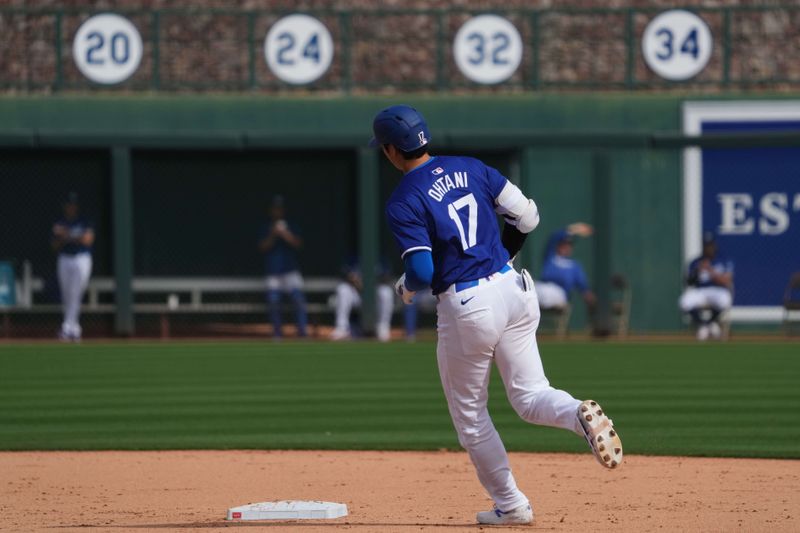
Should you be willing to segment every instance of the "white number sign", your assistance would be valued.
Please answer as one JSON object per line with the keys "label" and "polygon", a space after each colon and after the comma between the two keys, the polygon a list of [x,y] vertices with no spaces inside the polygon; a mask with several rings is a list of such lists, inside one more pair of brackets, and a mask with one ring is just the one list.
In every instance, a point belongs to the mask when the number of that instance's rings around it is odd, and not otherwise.
{"label": "white number sign", "polygon": [[654,72],[663,78],[676,81],[689,79],[699,73],[708,63],[712,49],[712,37],[708,25],[696,14],[682,10],[670,10],[657,15],[645,29],[642,40],[642,48],[645,61]]}
{"label": "white number sign", "polygon": [[283,81],[293,84],[307,84],[321,77],[330,67],[334,52],[331,34],[322,22],[311,16],[300,14],[294,14],[280,19],[270,28],[264,43],[264,51],[267,63],[272,72]]}
{"label": "white number sign", "polygon": [[92,81],[103,84],[116,84],[128,79],[137,69],[141,61],[143,48],[141,37],[137,29],[127,18],[114,14],[100,14],[90,18],[83,23],[75,34],[72,48],[74,61],[81,72]]}
{"label": "white number sign", "polygon": [[479,15],[468,20],[459,30],[455,38],[453,48],[455,62],[463,74],[472,81],[483,84],[496,84],[504,81],[511,77],[517,69],[522,59],[522,41],[519,33],[513,24],[505,18],[495,15]]}

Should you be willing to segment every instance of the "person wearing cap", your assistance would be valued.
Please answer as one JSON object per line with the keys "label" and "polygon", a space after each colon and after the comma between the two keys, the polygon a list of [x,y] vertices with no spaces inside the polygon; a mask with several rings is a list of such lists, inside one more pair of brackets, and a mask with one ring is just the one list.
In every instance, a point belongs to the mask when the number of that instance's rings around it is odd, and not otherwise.
{"label": "person wearing cap", "polygon": [[277,194],[272,200],[269,211],[269,219],[262,227],[258,244],[258,251],[264,255],[266,278],[266,294],[273,330],[274,339],[281,338],[283,334],[281,311],[281,294],[286,294],[293,302],[296,314],[298,337],[307,336],[307,318],[305,297],[303,291],[303,279],[299,269],[297,254],[304,244],[298,230],[286,220],[286,210],[284,198]]}
{"label": "person wearing cap", "polygon": [[686,282],[687,286],[680,298],[679,305],[682,311],[689,314],[696,328],[697,339],[703,341],[709,338],[719,339],[722,335],[722,329],[719,322],[721,314],[731,308],[733,300],[732,290],[733,286],[733,262],[726,258],[718,252],[714,234],[706,231],[703,236],[702,255],[690,262],[687,271]]}
{"label": "person wearing cap", "polygon": [[[480,481],[494,502],[494,509],[477,513],[477,523],[498,525],[527,524],[534,520],[529,500],[516,484],[507,453],[488,411],[488,388],[492,366],[499,368],[509,401],[520,417],[529,423],[566,429],[586,439],[600,465],[615,469],[622,460],[622,443],[610,419],[594,400],[579,400],[551,386],[544,372],[536,340],[540,314],[534,283],[527,271],[517,272],[510,263],[540,220],[537,204],[499,172],[475,158],[429,154],[431,134],[421,113],[408,105],[395,105],[381,111],[374,117],[372,146],[381,148],[383,155],[404,175],[386,203],[387,222],[400,250],[405,271],[394,287],[405,304],[413,303],[417,291],[430,287],[437,298],[437,357],[439,372],[450,415],[461,445],[467,450]],[[497,214],[506,220],[501,231],[498,225]]]}
{"label": "person wearing cap", "polygon": [[585,272],[580,264],[572,258],[575,236],[588,237],[593,234],[593,229],[590,225],[580,222],[576,222],[551,234],[546,247],[540,279],[536,284],[537,295],[541,309],[562,309],[566,307],[569,301],[569,296],[573,289],[577,289],[581,294],[587,306],[591,312],[596,301],[594,293],[590,290]]}
{"label": "person wearing cap", "polygon": [[63,321],[58,337],[65,341],[79,342],[83,332],[79,322],[81,302],[91,274],[92,266],[91,250],[95,239],[95,231],[92,223],[81,216],[77,193],[70,192],[62,205],[63,215],[52,226],[51,245],[57,256],[57,272],[63,311]]}

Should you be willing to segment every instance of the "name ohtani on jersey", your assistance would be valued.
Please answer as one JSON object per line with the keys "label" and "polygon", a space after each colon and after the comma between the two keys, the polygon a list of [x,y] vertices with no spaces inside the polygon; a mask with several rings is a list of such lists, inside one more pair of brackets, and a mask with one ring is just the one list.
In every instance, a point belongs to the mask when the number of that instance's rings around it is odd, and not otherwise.
{"label": "name ohtani on jersey", "polygon": [[[452,180],[448,173],[439,178],[432,183],[430,189],[428,189],[427,194],[438,202],[442,201],[448,191],[458,188],[466,188],[469,186],[468,181],[468,175],[466,171],[461,172],[454,172]],[[441,166],[431,172],[433,173],[442,172]]]}

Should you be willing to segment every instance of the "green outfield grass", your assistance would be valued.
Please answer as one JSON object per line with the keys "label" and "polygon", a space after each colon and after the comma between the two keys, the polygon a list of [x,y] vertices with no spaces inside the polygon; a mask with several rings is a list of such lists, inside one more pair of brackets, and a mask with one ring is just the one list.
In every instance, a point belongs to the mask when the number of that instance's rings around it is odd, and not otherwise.
{"label": "green outfield grass", "polygon": [[[438,379],[433,343],[280,343],[262,342],[189,343],[144,343],[0,345],[0,450],[102,449],[288,449],[458,449]],[[800,458],[800,344],[734,343],[698,344],[549,343],[542,346],[544,365],[552,384],[580,398],[597,398],[615,421],[628,453],[651,454]],[[510,450],[586,452],[585,442],[567,431],[531,426],[518,419],[506,400],[498,375],[494,371],[490,407],[497,427]]]}

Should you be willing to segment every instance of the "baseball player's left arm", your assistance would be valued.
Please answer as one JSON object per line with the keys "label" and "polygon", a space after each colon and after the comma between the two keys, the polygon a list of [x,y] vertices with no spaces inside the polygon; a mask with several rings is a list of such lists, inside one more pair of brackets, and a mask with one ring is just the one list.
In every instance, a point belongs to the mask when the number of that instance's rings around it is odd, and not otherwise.
{"label": "baseball player's left arm", "polygon": [[88,227],[80,236],[77,240],[82,245],[87,246],[92,246],[95,240],[95,233],[93,227]]}
{"label": "baseball player's left arm", "polygon": [[516,185],[506,179],[505,185],[495,199],[495,211],[504,217],[505,222],[501,238],[502,245],[509,251],[509,256],[513,259],[522,247],[528,234],[538,226],[540,219],[538,208],[533,200],[526,197]]}
{"label": "baseball player's left arm", "polygon": [[431,286],[434,270],[432,256],[431,252],[426,250],[420,250],[407,254],[404,258],[404,274],[400,277],[395,285],[395,291],[402,299],[405,304],[411,304],[417,291],[424,289]]}
{"label": "baseball player's left arm", "polygon": [[284,224],[278,227],[276,231],[278,236],[280,237],[292,247],[296,249],[300,249],[303,245],[303,241],[299,234],[292,231],[290,227],[284,221]]}
{"label": "baseball player's left arm", "polygon": [[63,246],[66,242],[68,235],[68,229],[65,225],[58,223],[53,225],[52,231],[51,246],[55,252],[59,252]]}
{"label": "baseball player's left arm", "polygon": [[712,270],[711,274],[711,278],[714,283],[723,287],[727,288],[731,288],[733,284],[733,275],[732,271],[720,272]]}
{"label": "baseball player's left arm", "polygon": [[430,286],[433,275],[432,246],[423,218],[411,205],[396,202],[387,205],[386,212],[389,226],[401,250],[404,263],[405,271],[395,285],[395,291],[402,299],[405,304],[411,304],[417,291]]}

